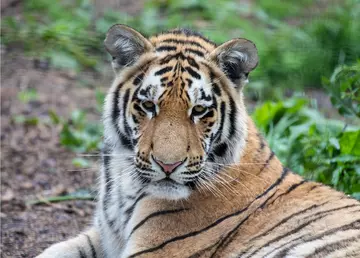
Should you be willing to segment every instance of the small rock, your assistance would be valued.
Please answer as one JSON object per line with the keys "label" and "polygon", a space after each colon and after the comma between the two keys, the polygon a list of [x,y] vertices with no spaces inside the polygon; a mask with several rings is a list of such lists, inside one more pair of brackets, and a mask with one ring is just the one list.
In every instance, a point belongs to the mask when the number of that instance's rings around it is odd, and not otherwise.
{"label": "small rock", "polygon": [[33,184],[31,182],[27,181],[28,182],[25,182],[20,185],[21,187],[21,188],[25,189],[29,189],[33,188]]}
{"label": "small rock", "polygon": [[1,201],[9,201],[13,200],[15,196],[13,191],[11,189],[7,189],[5,193],[1,196]]}

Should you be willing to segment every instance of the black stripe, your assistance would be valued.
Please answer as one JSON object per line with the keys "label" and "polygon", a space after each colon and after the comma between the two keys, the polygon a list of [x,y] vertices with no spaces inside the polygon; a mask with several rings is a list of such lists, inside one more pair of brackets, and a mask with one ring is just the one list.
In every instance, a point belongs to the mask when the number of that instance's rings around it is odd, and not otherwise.
{"label": "black stripe", "polygon": [[225,156],[227,153],[228,148],[228,144],[226,143],[220,143],[220,144],[215,147],[214,146],[213,152],[216,156],[221,157]]}
{"label": "black stripe", "polygon": [[189,37],[193,36],[198,38],[214,46],[216,46],[216,44],[199,33],[197,32],[195,32],[189,29],[176,29],[178,30],[173,30],[169,32],[169,33],[177,35],[182,34]]}
{"label": "black stripe", "polygon": [[310,258],[315,256],[313,255],[316,255],[316,257],[327,257],[325,256],[333,252],[338,251],[345,248],[349,247],[349,244],[358,240],[359,238],[360,240],[360,235],[357,236],[353,237],[344,240],[344,239],[332,243],[327,245],[320,248],[316,248],[314,252],[310,255],[306,256],[306,258]]}
{"label": "black stripe", "polygon": [[[297,233],[304,228],[316,221],[320,220],[326,216],[324,215],[322,216],[320,216],[314,219],[309,220],[302,224],[289,231],[286,232],[286,233],[276,237],[267,242],[253,252],[249,255],[250,257],[253,256],[257,253],[262,249],[278,241],[291,235]],[[286,255],[282,256],[280,257],[286,257],[284,256]]]}
{"label": "black stripe", "polygon": [[110,194],[113,182],[110,177],[110,161],[111,157],[109,156],[110,152],[108,150],[106,146],[105,145],[103,152],[104,155],[102,156],[104,168],[105,186],[105,192],[103,202],[103,210],[105,219],[109,226],[111,228],[113,225],[110,220],[107,213],[107,208],[110,196]]}
{"label": "black stripe", "polygon": [[221,242],[222,238],[220,238],[213,244],[212,244],[209,246],[199,251],[198,251],[194,254],[188,257],[191,258],[197,258],[204,257],[205,252],[209,251],[216,246]]}
{"label": "black stripe", "polygon": [[188,87],[191,88],[193,81],[192,80],[187,78],[188,79],[186,79],[188,83]]}
{"label": "black stripe", "polygon": [[127,89],[125,92],[123,99],[123,105],[122,109],[123,113],[123,118],[124,122],[125,132],[126,133],[129,138],[131,133],[129,130],[129,125],[127,124],[126,115],[127,109],[127,105],[129,100],[130,94],[130,89]]}
{"label": "black stripe", "polygon": [[257,136],[259,140],[260,144],[260,150],[263,150],[266,145],[264,138],[260,133],[257,133]]}
{"label": "black stripe", "polygon": [[78,247],[78,253],[80,258],[86,258],[86,254]]}
{"label": "black stripe", "polygon": [[214,139],[216,142],[221,139],[221,137],[223,129],[226,113],[226,109],[225,111],[226,106],[224,101],[221,102],[220,111],[220,117],[221,115],[220,125],[218,130],[215,135]]}
{"label": "black stripe", "polygon": [[125,209],[125,215],[126,213],[127,217],[124,221],[124,225],[126,225],[132,216],[135,208],[138,202],[142,199],[148,195],[146,193],[142,193],[134,202],[126,211]]}
{"label": "black stripe", "polygon": [[[205,115],[201,117],[201,120],[208,118],[212,118],[214,115],[214,110],[209,110],[211,111],[208,111]],[[208,126],[209,127],[211,127],[213,125],[214,124],[213,123],[209,123]],[[212,125],[209,125],[211,124],[212,124]]]}
{"label": "black stripe", "polygon": [[97,257],[96,253],[95,248],[90,238],[86,233],[85,235],[86,237],[91,250],[92,256],[92,258],[96,258]]}
{"label": "black stripe", "polygon": [[136,86],[140,84],[143,80],[145,74],[143,73],[142,73],[135,77],[134,81],[133,79],[133,84]]}
{"label": "black stripe", "polygon": [[172,242],[173,242],[185,239],[189,237],[195,236],[204,232],[214,227],[230,217],[233,217],[239,215],[248,209],[255,201],[263,196],[276,186],[281,183],[281,182],[285,177],[287,173],[288,169],[284,169],[282,174],[271,186],[249,203],[246,207],[231,214],[226,215],[218,219],[214,222],[206,227],[200,230],[195,231],[182,235],[166,240],[166,241],[159,245],[151,248],[140,251],[130,256],[129,257],[129,258],[138,256],[145,253],[153,252],[162,248],[168,244]]}
{"label": "black stripe", "polygon": [[162,65],[166,63],[170,62],[170,60],[175,59],[185,60],[186,58],[182,52],[179,52],[173,55],[168,55],[159,61],[160,65]]}
{"label": "black stripe", "polygon": [[280,252],[275,256],[279,258],[281,257],[285,257],[288,252],[289,251],[294,247],[299,244],[303,244],[306,243],[319,239],[324,238],[322,237],[330,235],[339,231],[345,231],[351,229],[360,229],[360,220],[356,220],[348,224],[326,231],[321,234],[309,238],[304,241],[306,242],[302,241],[299,243],[293,244]]}
{"label": "black stripe", "polygon": [[196,69],[200,69],[199,65],[198,64],[192,57],[189,56],[188,55],[187,60],[189,64],[190,65],[196,68]]}
{"label": "black stripe", "polygon": [[195,236],[204,232],[214,227],[220,223],[228,218],[239,215],[240,214],[248,209],[249,207],[255,200],[253,200],[249,205],[242,209],[234,213],[222,217],[214,222],[208,226],[200,230],[191,232],[184,235],[181,235],[167,240],[161,244],[157,246],[147,249],[138,252],[128,257],[130,258],[138,256],[142,254],[152,252],[160,249],[172,242],[173,242],[185,239],[189,237]]}
{"label": "black stripe", "polygon": [[164,77],[159,80],[163,83],[167,81],[168,79],[168,77]]}
{"label": "black stripe", "polygon": [[309,192],[312,191],[312,190],[317,188],[318,187],[324,186],[325,185],[319,183],[315,185],[310,188]]}
{"label": "black stripe", "polygon": [[174,51],[178,48],[175,46],[171,46],[165,45],[163,46],[157,47],[156,50],[157,52],[166,51]]}
{"label": "black stripe", "polygon": [[312,214],[311,214],[308,216],[303,218],[306,219],[313,216],[323,215],[331,212],[340,210],[354,207],[360,207],[360,205],[358,204],[351,204],[353,205],[348,205],[344,206],[331,209],[322,211]]}
{"label": "black stripe", "polygon": [[201,57],[204,57],[204,53],[198,50],[187,48],[185,48],[184,51],[187,52],[194,54]]}
{"label": "black stripe", "polygon": [[259,173],[260,173],[264,170],[275,155],[275,154],[272,150],[269,157],[265,162],[265,163],[262,168],[261,168]]}
{"label": "black stripe", "polygon": [[205,49],[201,44],[195,41],[188,40],[184,40],[170,39],[166,39],[161,41],[162,42],[172,43],[179,44],[186,44],[193,45],[199,47],[203,49]]}
{"label": "black stripe", "polygon": [[250,217],[252,215],[262,206],[275,195],[276,191],[274,191],[274,193],[269,196],[261,205],[243,219],[229,232],[226,235],[220,242],[210,257],[214,257],[215,255],[219,250],[221,248],[224,246],[226,246],[230,241],[231,243],[231,239],[236,236],[236,231],[240,228],[242,224],[246,222]]}
{"label": "black stripe", "polygon": [[[321,211],[316,213],[311,214],[308,216],[301,219],[304,220],[310,217],[316,216],[314,217],[317,217],[309,222],[312,222],[318,220],[319,217],[321,218],[326,217],[326,214],[330,212],[339,210],[352,207],[359,206],[358,204],[353,204],[355,205],[349,205],[341,207],[330,209],[325,211]],[[264,233],[248,241],[251,241],[262,236],[266,235],[276,227],[285,222],[284,220],[279,223]],[[312,206],[305,210],[313,209],[312,208],[321,206],[329,202],[326,202],[320,205],[316,205],[316,204]],[[302,211],[300,212],[299,212],[290,216],[290,217],[294,217],[294,215],[305,213]],[[286,236],[288,236],[291,231],[287,233]],[[266,246],[267,245],[260,247],[262,248]],[[288,221],[288,219],[285,220]],[[323,216],[319,216],[320,215],[321,215]],[[301,228],[303,228],[302,226]]]}
{"label": "black stripe", "polygon": [[193,77],[197,79],[201,79],[201,77],[199,73],[198,73],[189,66],[185,67],[186,71]]}
{"label": "black stripe", "polygon": [[278,195],[274,200],[269,203],[269,205],[273,203],[274,201],[275,203],[275,200],[283,196],[288,194],[294,190],[298,187],[302,185],[303,184],[308,182],[307,180],[303,180],[299,182],[299,183],[291,185],[286,192],[283,193]]}
{"label": "black stripe", "polygon": [[149,67],[151,62],[155,59],[151,59],[136,69],[124,79],[124,81],[118,85],[114,92],[113,101],[112,120],[116,130],[119,134],[120,130],[117,123],[119,121],[117,121],[119,117],[120,113],[119,104],[119,92],[121,88],[129,79],[133,77],[135,73],[142,70],[145,73]]}
{"label": "black stripe", "polygon": [[294,190],[301,185],[308,182],[308,180],[304,179],[303,180],[296,184],[294,184],[288,188],[288,190],[283,194],[287,194]]}
{"label": "black stripe", "polygon": [[[271,198],[269,198],[259,206],[258,209],[264,209],[266,205]],[[275,194],[278,190],[277,188],[274,193],[271,195],[274,196]],[[276,196],[276,198],[272,201],[274,201],[281,195]]]}
{"label": "black stripe", "polygon": [[167,66],[169,67],[165,67],[161,69],[156,72],[155,71],[155,76],[158,76],[166,73],[172,70],[174,68],[171,66]]}
{"label": "black stripe", "polygon": [[120,140],[122,145],[123,146],[128,149],[131,150],[133,150],[133,146],[131,141],[125,136],[121,133],[119,133]]}
{"label": "black stripe", "polygon": [[212,87],[213,91],[217,96],[221,96],[221,91],[219,85],[216,83],[212,83]]}
{"label": "black stripe", "polygon": [[188,208],[180,208],[182,209],[168,210],[158,211],[151,214],[146,217],[142,220],[133,228],[131,234],[130,232],[129,238],[136,230],[150,219],[154,217],[176,213],[184,211],[189,210]]}
{"label": "black stripe", "polygon": [[123,85],[124,84],[119,84],[115,90],[113,100],[112,120],[114,125],[117,132],[120,133],[120,129],[118,125],[118,119],[120,115],[119,100],[119,93],[120,89]]}
{"label": "black stripe", "polygon": [[249,242],[253,242],[253,240],[254,240],[267,235],[276,228],[285,223],[291,219],[297,216],[305,213],[311,210],[322,206],[328,203],[329,202],[325,202],[320,204],[315,204],[305,209],[292,214],[286,217],[279,222],[275,225],[266,231],[250,239]]}
{"label": "black stripe", "polygon": [[230,97],[229,96],[230,106],[229,123],[230,123],[229,136],[230,141],[235,135],[236,129],[236,120],[237,108],[234,100]]}
{"label": "black stripe", "polygon": [[275,187],[280,184],[287,175],[289,171],[289,169],[285,167],[282,172],[280,177],[276,180],[276,182],[272,184],[269,188],[257,197],[256,199],[260,198],[265,195]]}

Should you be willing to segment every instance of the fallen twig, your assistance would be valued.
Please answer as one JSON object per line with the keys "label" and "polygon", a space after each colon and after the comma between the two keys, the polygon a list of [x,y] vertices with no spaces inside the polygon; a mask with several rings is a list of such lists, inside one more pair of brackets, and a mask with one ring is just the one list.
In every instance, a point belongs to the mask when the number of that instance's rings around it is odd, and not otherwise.
{"label": "fallen twig", "polygon": [[56,196],[44,198],[40,198],[36,200],[33,200],[26,202],[26,204],[32,206],[30,205],[44,204],[48,204],[58,202],[66,201],[81,200],[94,200],[95,198],[95,196],[89,195],[80,196],[72,195],[65,195],[63,196]]}

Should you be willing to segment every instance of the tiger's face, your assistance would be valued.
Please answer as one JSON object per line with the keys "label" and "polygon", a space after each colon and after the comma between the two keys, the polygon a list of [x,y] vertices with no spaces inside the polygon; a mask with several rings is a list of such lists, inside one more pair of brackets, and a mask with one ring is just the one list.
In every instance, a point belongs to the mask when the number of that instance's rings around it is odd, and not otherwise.
{"label": "tiger's face", "polygon": [[[147,40],[142,35],[130,28],[122,25],[116,25],[109,30],[105,43],[106,48],[113,57],[113,67],[118,76],[106,102],[112,102],[109,108],[105,108],[105,118],[109,112],[112,118],[109,124],[105,122],[105,128],[114,127],[113,131],[121,146],[133,154],[129,160],[134,166],[136,173],[132,174],[143,186],[147,192],[159,198],[176,199],[187,198],[196,187],[211,180],[217,175],[216,165],[236,162],[244,145],[246,132],[246,115],[241,96],[241,88],[246,80],[249,69],[253,69],[257,63],[256,48],[248,41],[241,41],[241,46],[231,43],[219,49],[212,43],[200,36],[184,30],[179,30],[160,35]],[[232,53],[230,48],[234,48]]]}

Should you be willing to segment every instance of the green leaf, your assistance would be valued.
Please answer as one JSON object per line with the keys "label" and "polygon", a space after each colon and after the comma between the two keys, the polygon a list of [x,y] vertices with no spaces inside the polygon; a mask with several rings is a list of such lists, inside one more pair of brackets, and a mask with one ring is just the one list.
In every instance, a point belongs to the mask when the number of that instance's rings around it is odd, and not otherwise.
{"label": "green leaf", "polygon": [[57,124],[56,125],[60,123],[61,119],[60,118],[55,112],[56,111],[51,110],[47,111],[49,112],[49,116],[53,124]]}
{"label": "green leaf", "polygon": [[21,91],[17,94],[18,99],[23,103],[27,103],[31,101],[37,100],[38,98],[38,94],[36,90],[37,89],[29,89]]}
{"label": "green leaf", "polygon": [[21,124],[33,126],[37,125],[39,123],[39,119],[36,117],[26,117],[22,115],[16,115],[12,117],[12,121],[13,121],[17,124]]}
{"label": "green leaf", "polygon": [[350,154],[360,156],[360,130],[356,130],[358,131],[350,131],[344,132],[342,138],[341,136],[340,143],[341,153],[346,154]]}
{"label": "green leaf", "polygon": [[339,182],[341,174],[343,170],[343,168],[341,167],[339,167],[333,172],[332,177],[331,183],[336,186]]}
{"label": "green leaf", "polygon": [[90,165],[89,161],[83,158],[74,158],[72,161],[72,163],[75,167],[80,168],[86,168],[90,167]]}
{"label": "green leaf", "polygon": [[335,147],[335,148],[339,150],[340,148],[340,144],[338,139],[334,137],[333,137],[329,139],[330,144]]}
{"label": "green leaf", "polygon": [[86,117],[86,113],[80,110],[74,110],[71,114],[71,121],[76,125],[74,126],[80,127],[84,126]]}
{"label": "green leaf", "polygon": [[57,68],[63,68],[71,70],[76,70],[80,67],[79,66],[75,58],[71,55],[65,52],[57,51],[53,50],[48,54],[50,58],[52,64]]}

